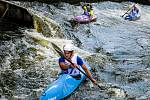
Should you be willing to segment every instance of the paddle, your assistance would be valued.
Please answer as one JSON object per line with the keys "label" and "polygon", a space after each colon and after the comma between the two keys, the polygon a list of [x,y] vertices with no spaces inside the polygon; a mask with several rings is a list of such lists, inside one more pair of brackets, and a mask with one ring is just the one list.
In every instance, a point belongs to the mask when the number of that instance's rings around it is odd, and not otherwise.
{"label": "paddle", "polygon": [[135,4],[125,12],[121,17],[125,17],[123,16],[126,15],[135,5]]}
{"label": "paddle", "polygon": [[[71,60],[66,58],[64,54],[61,50],[56,44],[52,43],[51,43],[56,52],[62,57],[63,57],[69,62],[73,65],[74,65]],[[80,68],[76,67],[79,71],[92,81],[94,84],[94,82],[91,78],[87,76],[88,75],[84,73]],[[103,90],[103,89],[100,85],[96,83],[96,84],[99,88]]]}

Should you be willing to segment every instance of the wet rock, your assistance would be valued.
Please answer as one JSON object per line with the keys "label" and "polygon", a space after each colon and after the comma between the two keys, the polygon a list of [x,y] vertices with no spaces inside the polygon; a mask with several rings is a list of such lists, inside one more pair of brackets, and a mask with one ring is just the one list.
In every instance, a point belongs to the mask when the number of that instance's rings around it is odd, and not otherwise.
{"label": "wet rock", "polygon": [[27,9],[24,8],[9,2],[5,0],[1,0],[0,3],[1,6],[0,7],[1,8],[0,12],[0,16],[2,19],[6,19],[11,22],[17,23],[19,25],[17,26],[21,26],[32,27],[33,26],[32,21],[33,23],[32,16],[28,13]]}

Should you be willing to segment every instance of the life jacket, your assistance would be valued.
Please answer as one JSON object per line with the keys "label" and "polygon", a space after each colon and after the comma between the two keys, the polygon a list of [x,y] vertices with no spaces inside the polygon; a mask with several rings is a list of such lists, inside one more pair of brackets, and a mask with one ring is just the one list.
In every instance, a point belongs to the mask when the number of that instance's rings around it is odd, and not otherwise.
{"label": "life jacket", "polygon": [[84,11],[84,13],[82,14],[89,16],[89,11],[88,13],[87,5],[83,5],[82,8]]}
{"label": "life jacket", "polygon": [[94,15],[94,12],[92,8],[89,13],[91,17],[92,16]]}
{"label": "life jacket", "polygon": [[[61,70],[64,72],[62,73],[68,74],[73,76],[81,74],[80,73],[80,71],[76,68],[69,67],[69,68],[65,70]],[[73,55],[73,57],[71,59],[72,63],[76,64],[77,66],[77,55]],[[64,62],[67,66],[71,66],[71,65],[65,58],[65,62]],[[77,67],[80,68],[80,66]]]}
{"label": "life jacket", "polygon": [[88,16],[93,16],[94,14],[93,8],[92,5],[89,5],[87,6]]}
{"label": "life jacket", "polygon": [[87,6],[85,5],[83,5],[82,8],[85,12],[87,10]]}

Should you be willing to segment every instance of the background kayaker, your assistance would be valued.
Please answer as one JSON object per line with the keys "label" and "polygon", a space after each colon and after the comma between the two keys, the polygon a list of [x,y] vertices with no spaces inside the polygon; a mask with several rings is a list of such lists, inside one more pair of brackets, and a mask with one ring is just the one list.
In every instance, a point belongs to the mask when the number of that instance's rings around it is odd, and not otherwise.
{"label": "background kayaker", "polygon": [[132,16],[136,16],[139,12],[139,10],[136,6],[135,4],[133,7],[133,8],[129,14]]}
{"label": "background kayaker", "polygon": [[95,79],[93,78],[91,73],[86,66],[83,61],[82,58],[75,54],[74,53],[74,49],[73,45],[69,44],[65,44],[67,45],[64,45],[63,49],[65,57],[68,59],[70,59],[74,65],[70,64],[67,60],[66,61],[64,57],[59,58],[59,65],[61,69],[63,74],[68,74],[74,77],[75,76],[80,76],[81,78],[80,71],[75,67],[79,66],[77,67],[81,69],[81,66],[89,78],[91,78],[94,84],[95,84],[97,83]]}
{"label": "background kayaker", "polygon": [[125,18],[126,19],[131,19],[135,17],[140,17],[140,13],[139,9],[136,4],[135,4],[131,10]]}
{"label": "background kayaker", "polygon": [[92,4],[90,4],[90,10],[89,11],[90,17],[93,17],[94,13]]}
{"label": "background kayaker", "polygon": [[94,15],[93,7],[91,3],[80,3],[84,12],[83,14],[88,16],[91,17]]}

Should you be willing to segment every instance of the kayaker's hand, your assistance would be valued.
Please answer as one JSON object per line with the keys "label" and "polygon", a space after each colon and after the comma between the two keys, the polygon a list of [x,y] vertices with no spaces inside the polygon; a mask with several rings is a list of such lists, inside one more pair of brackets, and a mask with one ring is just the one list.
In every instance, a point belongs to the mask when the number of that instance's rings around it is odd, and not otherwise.
{"label": "kayaker's hand", "polygon": [[98,84],[97,83],[97,81],[93,78],[91,79],[94,85]]}

